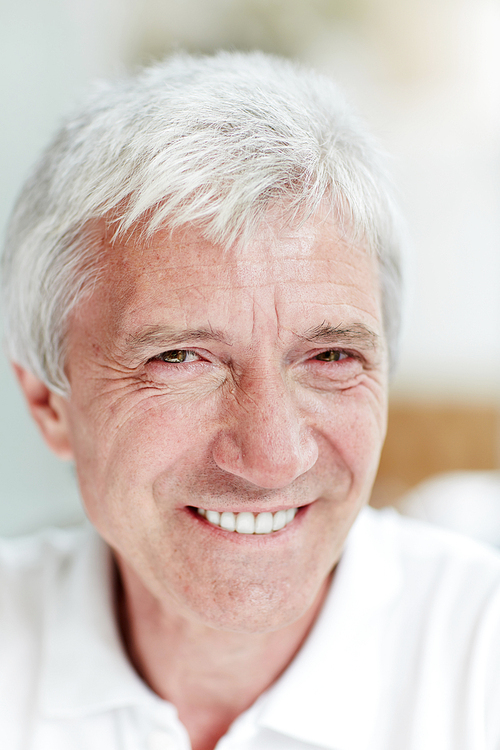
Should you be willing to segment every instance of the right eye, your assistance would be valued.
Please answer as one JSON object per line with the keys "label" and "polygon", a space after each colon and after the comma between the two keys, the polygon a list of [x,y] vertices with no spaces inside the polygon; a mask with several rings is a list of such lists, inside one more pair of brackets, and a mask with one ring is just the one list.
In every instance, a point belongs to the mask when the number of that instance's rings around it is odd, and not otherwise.
{"label": "right eye", "polygon": [[340,350],[330,349],[332,350],[327,350],[316,355],[315,355],[314,359],[325,362],[335,362],[345,360],[350,356],[347,353]]}
{"label": "right eye", "polygon": [[200,359],[199,355],[195,352],[190,350],[184,350],[170,350],[163,352],[155,357],[154,359],[168,363],[177,364],[196,361]]}

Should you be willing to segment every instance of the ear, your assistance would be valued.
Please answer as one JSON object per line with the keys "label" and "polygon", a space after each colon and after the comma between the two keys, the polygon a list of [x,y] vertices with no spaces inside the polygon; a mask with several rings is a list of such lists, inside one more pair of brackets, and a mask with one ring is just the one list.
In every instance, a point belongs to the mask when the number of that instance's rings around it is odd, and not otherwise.
{"label": "ear", "polygon": [[31,373],[17,364],[13,364],[14,371],[20,384],[32,415],[41,431],[46,443],[57,456],[63,459],[73,459],[73,452],[71,446],[68,412],[68,404],[67,399],[51,391],[44,383]]}

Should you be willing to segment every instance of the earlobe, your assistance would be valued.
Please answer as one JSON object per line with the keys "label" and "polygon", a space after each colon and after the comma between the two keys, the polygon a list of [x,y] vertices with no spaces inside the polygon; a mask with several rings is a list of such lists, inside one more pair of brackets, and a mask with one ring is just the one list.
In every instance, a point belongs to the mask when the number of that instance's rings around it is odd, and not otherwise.
{"label": "earlobe", "polygon": [[22,367],[14,363],[13,367],[27,402],[31,414],[41,431],[45,441],[54,453],[62,459],[70,459],[74,457],[71,445],[68,412],[68,404],[67,399],[51,391],[44,382]]}

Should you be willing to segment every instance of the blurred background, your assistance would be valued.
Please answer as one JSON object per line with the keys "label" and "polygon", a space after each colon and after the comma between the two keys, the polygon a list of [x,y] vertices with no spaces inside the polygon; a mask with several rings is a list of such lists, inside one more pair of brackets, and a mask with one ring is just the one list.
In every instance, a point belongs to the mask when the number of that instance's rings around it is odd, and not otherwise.
{"label": "blurred background", "polygon": [[[391,156],[392,170],[399,200],[408,222],[413,253],[408,264],[408,301],[399,371],[392,385],[389,430],[372,504],[399,503],[404,512],[448,525],[500,545],[500,251],[500,4],[495,0],[15,0],[0,0],[0,229],[2,233],[17,192],[30,167],[62,117],[96,77],[113,77],[176,50],[209,52],[222,48],[263,50],[298,59],[335,78]],[[82,517],[71,465],[59,463],[45,448],[29,418],[5,357],[0,362],[0,535],[28,532],[48,523],[69,524]]]}

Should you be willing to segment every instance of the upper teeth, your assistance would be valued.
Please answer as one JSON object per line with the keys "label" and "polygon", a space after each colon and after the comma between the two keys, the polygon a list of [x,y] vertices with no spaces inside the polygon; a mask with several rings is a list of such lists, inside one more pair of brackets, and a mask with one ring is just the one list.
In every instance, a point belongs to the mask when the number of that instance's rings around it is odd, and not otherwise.
{"label": "upper teeth", "polygon": [[230,511],[221,512],[198,508],[198,513],[204,517],[210,523],[228,531],[235,531],[241,534],[267,534],[282,529],[293,520],[297,512],[298,508],[292,508],[285,510],[281,510],[274,513],[268,512],[263,512],[256,515],[250,512],[246,512],[234,513]]}

